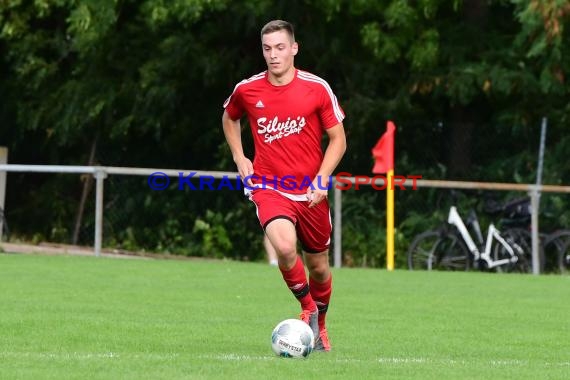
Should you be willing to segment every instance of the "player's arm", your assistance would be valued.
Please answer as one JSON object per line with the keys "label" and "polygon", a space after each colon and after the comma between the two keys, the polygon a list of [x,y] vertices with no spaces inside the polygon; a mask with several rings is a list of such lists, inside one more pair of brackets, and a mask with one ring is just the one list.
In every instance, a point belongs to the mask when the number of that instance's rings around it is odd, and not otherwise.
{"label": "player's arm", "polygon": [[308,196],[311,201],[310,208],[327,196],[328,191],[324,188],[329,186],[328,180],[339,163],[343,156],[346,150],[346,138],[344,128],[342,122],[330,128],[326,129],[329,141],[325,152],[324,157],[316,178],[314,179],[313,184],[314,192],[310,188],[308,191]]}
{"label": "player's arm", "polygon": [[346,138],[344,128],[342,122],[330,128],[326,129],[329,141],[324,156],[323,161],[319,170],[318,175],[328,178],[336,168],[343,156],[346,150]]}
{"label": "player's arm", "polygon": [[[224,134],[231,151],[233,159],[237,167],[239,174],[242,179],[253,174],[253,166],[251,161],[244,155],[241,134],[241,127],[240,120],[233,120],[224,109],[222,120]],[[251,179],[249,179],[247,185],[253,186]]]}

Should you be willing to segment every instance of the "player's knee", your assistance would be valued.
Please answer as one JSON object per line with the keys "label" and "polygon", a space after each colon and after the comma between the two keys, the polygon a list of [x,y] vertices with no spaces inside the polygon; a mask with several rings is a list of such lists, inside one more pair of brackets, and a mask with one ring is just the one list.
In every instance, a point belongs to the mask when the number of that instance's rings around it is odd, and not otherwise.
{"label": "player's knee", "polygon": [[318,281],[324,281],[328,278],[330,271],[330,266],[325,262],[316,261],[318,262],[312,262],[308,261],[307,264],[308,269],[310,273],[311,277]]}
{"label": "player's knee", "polygon": [[327,275],[330,268],[328,264],[326,263],[317,263],[316,265],[315,263],[311,269],[311,272],[317,275],[322,276]]}
{"label": "player's knee", "polygon": [[328,258],[328,254],[326,253],[314,254],[305,254],[305,259],[308,269],[310,273],[311,277],[318,281],[322,282],[326,280],[330,274],[330,267]]}
{"label": "player's knee", "polygon": [[321,283],[326,281],[329,278],[330,274],[330,270],[329,266],[325,265],[319,265],[312,268],[309,268],[310,277],[317,281]]}
{"label": "player's knee", "polygon": [[296,246],[294,243],[283,240],[278,242],[274,246],[279,256],[284,257],[292,257],[296,255]]}

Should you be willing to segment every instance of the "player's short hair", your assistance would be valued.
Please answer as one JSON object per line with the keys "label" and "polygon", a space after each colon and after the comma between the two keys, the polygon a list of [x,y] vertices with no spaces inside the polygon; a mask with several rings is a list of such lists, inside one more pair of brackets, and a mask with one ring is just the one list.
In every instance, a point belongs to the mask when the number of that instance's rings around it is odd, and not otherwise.
{"label": "player's short hair", "polygon": [[261,39],[266,34],[272,33],[274,32],[283,30],[287,32],[290,38],[292,43],[295,42],[294,29],[292,24],[286,21],[282,20],[272,20],[263,26],[261,30]]}

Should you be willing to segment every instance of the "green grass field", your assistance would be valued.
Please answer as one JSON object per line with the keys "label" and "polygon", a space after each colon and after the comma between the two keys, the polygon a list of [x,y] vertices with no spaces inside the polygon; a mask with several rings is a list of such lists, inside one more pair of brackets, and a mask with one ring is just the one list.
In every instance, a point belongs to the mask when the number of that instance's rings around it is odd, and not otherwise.
{"label": "green grass field", "polygon": [[570,277],[469,273],[417,272],[362,269],[334,270],[334,290],[328,322],[333,351],[329,353],[313,353],[307,360],[277,358],[270,349],[270,332],[280,320],[298,316],[298,305],[283,283],[278,270],[265,264],[224,261],[118,259],[89,257],[0,254],[0,379],[9,379],[330,379],[568,379],[570,374]]}

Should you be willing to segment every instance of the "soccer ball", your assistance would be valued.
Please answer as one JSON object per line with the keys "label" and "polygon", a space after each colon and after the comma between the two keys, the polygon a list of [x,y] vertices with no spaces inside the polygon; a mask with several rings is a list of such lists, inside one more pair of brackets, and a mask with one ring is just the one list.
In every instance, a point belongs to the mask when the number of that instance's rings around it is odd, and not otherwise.
{"label": "soccer ball", "polygon": [[295,319],[288,319],[279,323],[272,332],[271,341],[272,350],[278,355],[284,357],[303,358],[308,356],[313,350],[315,341],[313,332],[309,325],[301,320]]}

